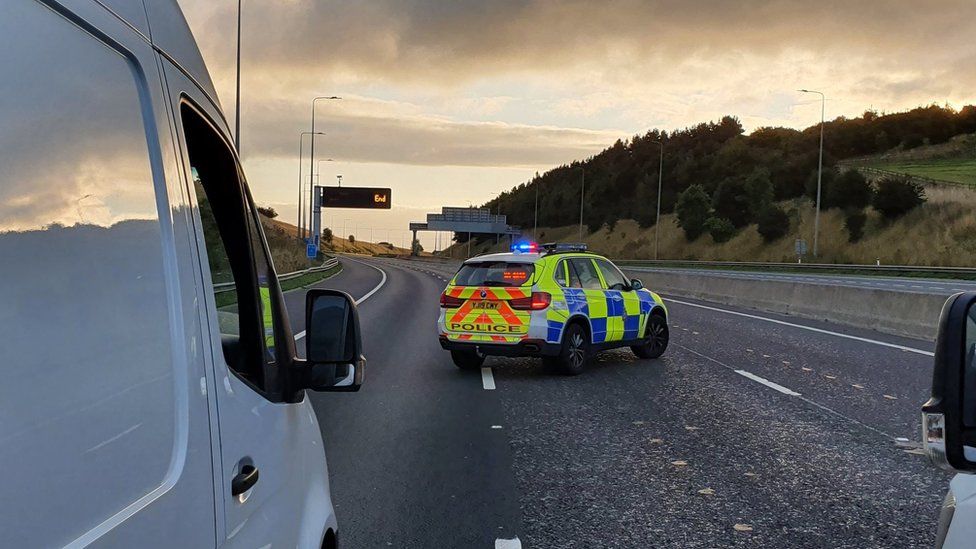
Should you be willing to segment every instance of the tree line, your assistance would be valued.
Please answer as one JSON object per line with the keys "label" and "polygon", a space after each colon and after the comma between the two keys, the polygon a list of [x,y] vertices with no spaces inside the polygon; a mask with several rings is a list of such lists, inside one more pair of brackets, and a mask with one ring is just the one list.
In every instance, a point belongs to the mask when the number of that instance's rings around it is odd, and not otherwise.
{"label": "tree line", "polygon": [[[627,140],[620,140],[594,156],[554,168],[519,185],[482,206],[508,214],[508,223],[526,228],[533,227],[536,200],[538,196],[538,226],[564,226],[579,223],[580,188],[585,178],[584,221],[590,231],[614,226],[618,219],[634,219],[643,227],[654,226],[656,213],[660,146],[664,147],[664,173],[661,197],[662,214],[675,212],[680,200],[698,215],[707,208],[705,218],[687,224],[686,236],[692,237],[708,232],[723,238],[750,223],[758,223],[775,240],[777,227],[789,222],[774,202],[815,194],[820,129],[819,124],[801,130],[779,127],[762,127],[746,135],[738,118],[727,115],[721,119],[670,132],[652,130]],[[890,200],[890,196],[913,195],[907,201],[925,199],[910,182],[893,179],[872,187],[852,172],[840,173],[834,168],[839,160],[945,142],[959,134],[976,133],[976,105],[957,110],[947,106],[932,105],[892,114],[869,111],[856,118],[841,117],[825,123],[823,206],[835,203],[846,210],[851,228],[859,224],[856,213],[875,200]],[[456,240],[465,241],[468,235],[454,235]]]}

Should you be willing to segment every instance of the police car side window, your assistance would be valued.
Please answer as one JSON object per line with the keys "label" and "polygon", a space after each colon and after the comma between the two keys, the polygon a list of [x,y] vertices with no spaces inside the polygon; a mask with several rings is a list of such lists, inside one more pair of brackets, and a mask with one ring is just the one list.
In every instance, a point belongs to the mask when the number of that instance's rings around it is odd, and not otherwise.
{"label": "police car side window", "polygon": [[602,289],[603,287],[598,274],[592,260],[588,258],[575,258],[570,261],[574,267],[580,281],[582,289]]}
{"label": "police car side window", "polygon": [[564,263],[569,273],[569,287],[574,288],[582,288],[583,286],[577,273],[576,270],[570,262],[567,259]]}
{"label": "police car side window", "polygon": [[214,291],[217,317],[226,364],[243,379],[259,390],[267,387],[268,366],[276,362],[269,282],[273,274],[255,219],[254,209],[232,154],[217,132],[192,108],[186,105],[182,109],[183,126],[193,181],[193,189],[201,221],[201,230]]}
{"label": "police car side window", "polygon": [[629,287],[629,283],[619,270],[607,260],[597,259],[596,261],[605,280],[609,288],[615,290],[624,290]]}

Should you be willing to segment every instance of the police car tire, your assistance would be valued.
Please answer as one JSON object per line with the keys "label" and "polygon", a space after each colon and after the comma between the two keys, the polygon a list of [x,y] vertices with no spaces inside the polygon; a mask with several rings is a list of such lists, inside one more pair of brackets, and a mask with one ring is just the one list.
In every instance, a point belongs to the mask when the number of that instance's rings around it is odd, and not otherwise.
{"label": "police car tire", "polygon": [[590,355],[589,344],[589,338],[585,329],[579,324],[569,324],[563,335],[562,347],[558,356],[554,358],[553,362],[564,375],[578,375],[583,372]]}
{"label": "police car tire", "polygon": [[663,316],[653,314],[649,317],[646,332],[647,334],[642,344],[631,346],[631,349],[636,356],[643,359],[652,359],[660,357],[666,351],[669,341],[669,332],[666,320]]}
{"label": "police car tire", "polygon": [[464,351],[452,350],[451,353],[452,360],[457,367],[464,370],[470,370],[480,368],[484,362],[486,356],[475,351]]}

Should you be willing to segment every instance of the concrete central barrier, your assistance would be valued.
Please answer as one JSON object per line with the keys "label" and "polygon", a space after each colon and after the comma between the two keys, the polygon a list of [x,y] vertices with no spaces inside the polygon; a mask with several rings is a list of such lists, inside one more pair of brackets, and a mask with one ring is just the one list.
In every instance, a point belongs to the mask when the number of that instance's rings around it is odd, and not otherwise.
{"label": "concrete central barrier", "polygon": [[936,337],[940,312],[948,296],[820,284],[726,277],[718,275],[666,272],[630,271],[624,270],[629,276],[641,279],[649,289],[669,296],[693,298],[713,302],[876,330],[883,333],[932,340]]}
{"label": "concrete central barrier", "polygon": [[[870,329],[883,333],[934,341],[937,334],[939,317],[947,296],[941,295],[813,283],[742,278],[689,272],[633,270],[622,269],[628,277],[641,279],[649,289],[667,296],[693,298],[711,302]],[[414,258],[411,262],[450,276],[460,267],[460,262]]]}

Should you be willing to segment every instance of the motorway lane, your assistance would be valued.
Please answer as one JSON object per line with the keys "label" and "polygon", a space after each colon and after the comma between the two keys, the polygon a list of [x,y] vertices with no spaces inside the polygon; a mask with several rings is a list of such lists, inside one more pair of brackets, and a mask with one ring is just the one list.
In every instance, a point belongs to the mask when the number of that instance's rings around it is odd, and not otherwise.
{"label": "motorway lane", "polygon": [[[390,275],[386,286],[361,306],[369,363],[366,386],[360,394],[312,396],[326,440],[343,541],[351,546],[490,547],[494,537],[519,537],[525,547],[711,547],[723,546],[858,547],[926,547],[932,544],[939,505],[950,477],[932,467],[914,448],[897,446],[893,436],[918,441],[918,407],[927,395],[931,364],[930,356],[696,307],[700,302],[671,303],[673,345],[661,360],[640,361],[625,349],[598,355],[590,370],[575,379],[552,375],[535,360],[490,358],[497,390],[485,391],[478,377],[456,371],[446,353],[437,348],[433,324],[443,273],[419,262],[374,261]],[[843,328],[844,333],[928,352],[932,343]],[[347,263],[346,285],[370,276],[368,267]],[[784,394],[733,371],[741,370],[783,386],[802,396]],[[828,330],[838,326],[748,311],[752,314]],[[456,466],[476,459],[477,466]]]}
{"label": "motorway lane", "polygon": [[862,276],[848,275],[791,273],[784,273],[753,271],[740,271],[717,269],[673,268],[657,267],[624,266],[624,270],[650,273],[661,272],[756,280],[775,281],[879,289],[883,290],[941,295],[949,296],[962,291],[976,291],[976,282],[968,280],[919,278],[909,277]]}
{"label": "motorway lane", "polygon": [[[437,342],[435,327],[442,281],[399,267],[372,261],[389,275],[386,284],[359,307],[367,366],[365,384],[358,394],[318,393],[310,395],[321,425],[329,460],[331,487],[344,547],[493,547],[497,539],[516,539],[521,529],[509,448],[504,430],[492,429],[504,417],[497,394],[482,390],[480,373],[458,371]],[[379,273],[365,262],[343,257],[344,278],[336,277],[323,285],[345,289],[355,297],[365,294],[363,280],[378,284]]]}

